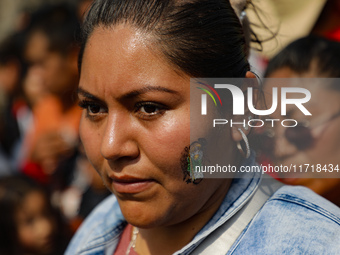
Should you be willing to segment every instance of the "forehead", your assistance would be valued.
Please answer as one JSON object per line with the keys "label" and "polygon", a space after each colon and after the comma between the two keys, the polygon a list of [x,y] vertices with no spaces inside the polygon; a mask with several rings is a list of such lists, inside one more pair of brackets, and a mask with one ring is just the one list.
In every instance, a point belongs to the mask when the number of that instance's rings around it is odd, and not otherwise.
{"label": "forehead", "polygon": [[[99,27],[94,30],[88,41],[84,52],[81,69],[80,86],[88,89],[90,86],[99,89],[105,88],[114,86],[115,91],[119,91],[128,88],[135,89],[142,84],[145,85],[164,85],[158,83],[163,83],[176,85],[178,80],[189,79],[177,73],[173,67],[169,65],[162,55],[158,51],[156,47],[152,42],[148,36],[134,29],[127,25],[119,25],[112,28],[107,28]],[[119,84],[125,86],[115,86]]]}
{"label": "forehead", "polygon": [[96,27],[88,39],[84,53],[83,59],[83,63],[85,66],[87,62],[93,62],[97,61],[102,62],[108,60],[107,58],[113,58],[114,61],[123,64],[127,62],[135,61],[139,58],[143,58],[143,59],[152,57],[151,55],[147,47],[147,41],[145,37],[139,32],[125,25],[118,25],[112,28]]}

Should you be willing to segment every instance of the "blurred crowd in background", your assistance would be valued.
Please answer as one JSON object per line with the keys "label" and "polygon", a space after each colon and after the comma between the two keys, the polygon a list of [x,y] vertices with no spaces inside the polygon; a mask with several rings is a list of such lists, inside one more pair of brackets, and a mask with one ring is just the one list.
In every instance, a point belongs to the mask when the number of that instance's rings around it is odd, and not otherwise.
{"label": "blurred crowd in background", "polygon": [[[77,104],[76,90],[78,83],[78,70],[77,63],[79,48],[78,44],[80,25],[84,12],[93,1],[81,0],[80,1],[51,3],[53,1],[20,1],[19,9],[12,25],[11,31],[0,42],[0,217],[0,254],[62,254],[69,240],[82,221],[97,204],[109,194],[99,176],[87,160],[79,141],[78,132],[81,111]],[[0,3],[2,12],[7,9],[5,1]]]}
{"label": "blurred crowd in background", "polygon": [[[31,0],[0,0],[0,254],[62,254],[68,242],[80,224],[93,208],[109,194],[98,175],[86,158],[78,136],[78,128],[81,112],[77,104],[76,91],[79,77],[77,68],[79,29],[85,12],[92,0],[47,1]],[[264,40],[261,51],[252,50],[250,57],[254,71],[261,77],[328,77],[339,78],[339,71],[329,71],[340,67],[340,1],[336,0],[254,0],[253,4],[257,7],[249,9],[248,16],[259,39]],[[302,146],[286,139],[285,144],[277,142],[277,147],[266,150],[256,143],[253,147],[257,149],[260,162],[274,161],[269,154],[273,153],[284,163],[290,163],[288,154],[303,155],[307,161],[314,159],[331,143],[321,140],[326,139],[324,134],[312,134],[313,127],[309,127],[309,139],[314,141],[307,146]],[[304,184],[339,205],[340,178],[318,180],[319,179],[293,179],[283,180],[290,184]],[[323,129],[323,133],[328,132],[334,144],[326,156],[340,158],[338,153],[340,138],[334,132],[340,128],[339,114],[330,117],[325,123],[334,127]],[[333,109],[324,111],[340,112],[340,88],[332,89],[330,94],[335,95]],[[283,152],[278,148],[292,148],[287,152]],[[302,37],[306,37],[286,47],[288,44]],[[303,68],[299,63],[301,58],[305,59]],[[270,72],[265,72],[269,62]]]}

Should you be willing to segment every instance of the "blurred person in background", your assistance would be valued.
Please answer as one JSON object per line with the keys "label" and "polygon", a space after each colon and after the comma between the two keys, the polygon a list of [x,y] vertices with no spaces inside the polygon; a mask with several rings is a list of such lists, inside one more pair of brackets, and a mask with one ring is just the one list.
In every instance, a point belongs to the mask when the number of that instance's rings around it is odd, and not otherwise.
{"label": "blurred person in background", "polygon": [[73,179],[61,194],[60,203],[61,210],[69,222],[72,232],[75,232],[79,226],[95,207],[106,197],[111,194],[103,183],[103,182],[100,176],[96,171],[86,157],[82,144],[79,147],[74,169]]}
{"label": "blurred person in background", "polygon": [[[100,178],[81,151],[78,141],[78,129],[81,113],[81,109],[77,104],[75,92],[78,84],[78,51],[77,38],[79,23],[76,10],[64,4],[43,7],[32,14],[31,23],[28,27],[28,33],[25,51],[25,56],[28,63],[28,70],[25,82],[25,92],[29,97],[33,110],[34,124],[26,139],[29,150],[28,159],[23,169],[24,173],[48,185],[53,194],[52,198],[53,204],[59,207],[69,223],[74,232],[80,223],[95,206],[99,202],[108,195]],[[88,4],[89,1],[81,1]]]}
{"label": "blurred person in background", "polygon": [[[311,82],[305,86],[312,93],[312,100],[309,106],[312,116],[307,119],[296,107],[296,113],[292,110],[287,109],[287,118],[297,119],[299,123],[298,127],[290,128],[285,128],[279,125],[275,126],[274,131],[275,132],[273,144],[272,157],[273,162],[279,165],[302,165],[307,164],[314,165],[319,164],[326,165],[333,164],[334,168],[340,165],[340,136],[339,132],[340,126],[340,85],[338,82],[327,84],[327,80],[322,80],[322,84],[313,84]],[[299,39],[290,44],[285,48],[269,62],[265,75],[266,78],[340,78],[340,43],[316,36],[312,35]],[[288,184],[301,185],[307,186],[339,206],[340,206],[340,178],[283,178],[282,181]],[[264,91],[271,91],[271,87],[265,83]],[[268,92],[268,98],[272,97]],[[272,118],[279,118],[277,115]],[[267,149],[267,154],[271,151]]]}
{"label": "blurred person in background", "polygon": [[76,42],[79,23],[74,9],[65,4],[60,4],[53,6],[45,6],[33,13],[31,17],[31,22],[27,29],[28,35],[25,50],[25,57],[28,64],[28,69],[25,86],[25,90],[38,87],[38,91],[45,90],[45,93],[37,93],[38,96],[32,100],[34,123],[26,138],[25,145],[28,149],[27,155],[27,159],[23,167],[25,173],[43,182],[48,182],[48,176],[54,173],[61,162],[71,157],[74,153],[78,140],[78,127],[81,113],[74,94],[78,83],[78,71],[77,67],[78,47]]}
{"label": "blurred person in background", "polygon": [[21,148],[23,138],[31,121],[31,113],[24,95],[22,85],[23,76],[25,71],[25,66],[22,59],[22,52],[21,52],[24,41],[23,33],[15,33],[0,43],[0,88],[3,98],[3,102],[0,108],[0,158],[2,158],[0,165],[0,174],[6,174],[6,169],[10,171],[7,174],[15,172],[18,168],[21,161]]}
{"label": "blurred person in background", "polygon": [[35,182],[27,177],[21,176],[9,176],[0,178],[0,211],[1,215],[0,220],[0,254],[5,255],[16,255],[20,254],[41,255],[62,255],[68,242],[70,237],[66,228],[61,220],[60,215],[50,204],[48,195],[44,189]]}

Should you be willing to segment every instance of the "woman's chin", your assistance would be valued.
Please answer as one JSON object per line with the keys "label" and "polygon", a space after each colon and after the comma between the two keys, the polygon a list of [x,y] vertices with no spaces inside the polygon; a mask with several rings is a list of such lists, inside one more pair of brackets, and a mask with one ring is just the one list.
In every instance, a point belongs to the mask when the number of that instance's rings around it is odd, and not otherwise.
{"label": "woman's chin", "polygon": [[165,212],[162,212],[158,210],[162,208],[160,208],[156,206],[150,206],[145,204],[147,203],[143,202],[128,201],[124,201],[120,202],[120,207],[123,215],[127,222],[134,226],[138,227],[139,228],[145,228],[145,229],[157,227],[161,225],[161,221],[165,218],[164,216]]}
{"label": "woman's chin", "polygon": [[143,218],[130,217],[126,217],[124,216],[127,222],[132,225],[138,228],[145,229],[149,229],[159,227],[161,226],[160,221],[156,219],[151,217],[152,216],[148,217],[147,215],[144,215]]}

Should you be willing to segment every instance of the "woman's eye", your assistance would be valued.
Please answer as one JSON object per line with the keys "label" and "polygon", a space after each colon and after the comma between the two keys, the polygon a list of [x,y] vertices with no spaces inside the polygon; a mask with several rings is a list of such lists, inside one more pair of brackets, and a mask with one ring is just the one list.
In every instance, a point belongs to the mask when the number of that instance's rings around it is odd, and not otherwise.
{"label": "woman's eye", "polygon": [[98,105],[89,105],[87,108],[87,109],[90,115],[91,114],[97,114],[101,112],[102,111],[100,106]]}
{"label": "woman's eye", "polygon": [[101,114],[106,113],[107,113],[107,109],[101,105],[94,102],[85,101],[81,101],[79,104],[80,107],[86,110],[87,116],[90,117],[94,117]]}
{"label": "woman's eye", "polygon": [[166,109],[165,106],[162,105],[157,103],[151,102],[141,102],[136,105],[136,111],[139,115],[140,117],[145,119],[146,118],[155,117],[153,116],[159,115],[164,113]]}
{"label": "woman's eye", "polygon": [[159,112],[159,108],[155,105],[145,105],[140,108],[141,112],[149,114],[153,114],[157,113],[158,110]]}

